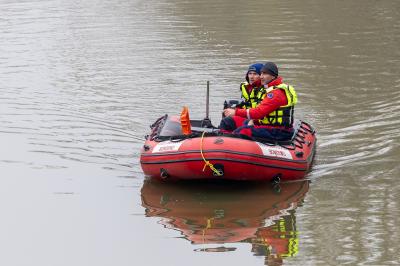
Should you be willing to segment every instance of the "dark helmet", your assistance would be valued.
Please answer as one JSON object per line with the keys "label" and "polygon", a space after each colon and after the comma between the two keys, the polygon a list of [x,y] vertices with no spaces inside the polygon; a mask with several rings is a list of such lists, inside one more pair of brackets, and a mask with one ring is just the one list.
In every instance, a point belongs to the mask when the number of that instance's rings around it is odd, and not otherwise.
{"label": "dark helmet", "polygon": [[278,68],[275,63],[271,62],[266,62],[268,63],[265,63],[261,69],[262,74],[263,73],[267,73],[273,76],[277,77],[279,72],[278,73]]}

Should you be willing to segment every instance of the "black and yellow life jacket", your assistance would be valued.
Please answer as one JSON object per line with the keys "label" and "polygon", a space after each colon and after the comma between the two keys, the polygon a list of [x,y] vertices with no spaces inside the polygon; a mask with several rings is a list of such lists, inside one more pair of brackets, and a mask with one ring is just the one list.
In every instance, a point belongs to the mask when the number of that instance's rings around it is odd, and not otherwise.
{"label": "black and yellow life jacket", "polygon": [[262,87],[255,87],[254,86],[249,95],[247,88],[251,85],[247,82],[243,82],[245,83],[241,83],[240,88],[241,92],[241,96],[244,100],[244,104],[243,108],[247,109],[250,108],[254,108],[263,100],[262,96],[265,92],[265,89]]}
{"label": "black and yellow life jacket", "polygon": [[287,105],[279,107],[278,109],[272,112],[262,119],[258,120],[259,124],[268,125],[280,126],[291,127],[293,123],[294,117],[293,118],[294,111],[294,107],[297,102],[297,95],[294,89],[291,85],[282,84],[276,86],[270,87],[264,91],[259,92],[262,93],[261,98],[264,99],[268,94],[274,90],[279,89],[284,90],[288,102]]}

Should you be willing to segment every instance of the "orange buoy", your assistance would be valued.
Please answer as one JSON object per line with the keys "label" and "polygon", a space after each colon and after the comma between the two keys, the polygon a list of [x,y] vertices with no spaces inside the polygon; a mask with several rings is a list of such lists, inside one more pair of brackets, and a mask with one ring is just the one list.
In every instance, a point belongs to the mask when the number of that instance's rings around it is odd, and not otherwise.
{"label": "orange buoy", "polygon": [[184,106],[180,116],[182,132],[184,135],[188,135],[192,133],[190,121],[189,115],[189,111],[187,106]]}

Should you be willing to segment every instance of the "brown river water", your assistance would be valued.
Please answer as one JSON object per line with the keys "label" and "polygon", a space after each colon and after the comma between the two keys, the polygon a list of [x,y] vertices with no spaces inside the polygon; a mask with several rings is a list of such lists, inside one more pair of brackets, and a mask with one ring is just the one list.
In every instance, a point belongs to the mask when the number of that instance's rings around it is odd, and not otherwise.
{"label": "brown river water", "polygon": [[[93,1],[15,1],[1,0],[0,7],[0,229],[0,265],[322,265],[399,265],[400,225],[400,165],[400,2],[393,0],[369,1],[359,0],[249,1],[139,0]],[[267,60],[276,62],[285,81],[295,87],[300,97],[295,115],[311,124],[317,129],[318,145],[313,169],[307,176],[308,181],[291,183],[273,187],[269,184],[202,183],[188,184],[161,184],[144,178],[139,162],[140,149],[150,124],[165,113],[178,114],[184,104],[189,107],[192,118],[201,119],[205,114],[205,86],[207,79],[211,83],[210,116],[215,125],[219,122],[223,100],[239,98],[239,86],[250,63]]]}

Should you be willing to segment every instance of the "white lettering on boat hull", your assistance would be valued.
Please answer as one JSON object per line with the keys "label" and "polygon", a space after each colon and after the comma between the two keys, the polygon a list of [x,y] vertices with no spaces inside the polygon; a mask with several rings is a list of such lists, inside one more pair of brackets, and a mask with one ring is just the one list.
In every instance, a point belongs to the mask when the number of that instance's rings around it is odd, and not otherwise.
{"label": "white lettering on boat hull", "polygon": [[178,151],[179,149],[179,148],[183,142],[183,141],[178,142],[164,141],[157,144],[152,151],[152,153],[163,152],[169,152]]}
{"label": "white lettering on boat hull", "polygon": [[256,142],[261,149],[263,153],[263,155],[267,156],[274,157],[289,159],[293,159],[292,155],[288,149],[278,146],[271,146]]}

